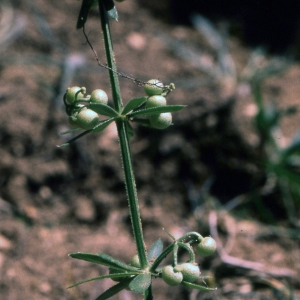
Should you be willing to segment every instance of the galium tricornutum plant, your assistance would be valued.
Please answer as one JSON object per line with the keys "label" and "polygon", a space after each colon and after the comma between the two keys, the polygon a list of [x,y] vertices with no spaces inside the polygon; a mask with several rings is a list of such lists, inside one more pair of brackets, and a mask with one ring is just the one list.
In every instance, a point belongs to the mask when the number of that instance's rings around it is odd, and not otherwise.
{"label": "galium tricornutum plant", "polygon": [[[133,129],[130,123],[135,122],[160,131],[172,125],[172,113],[182,109],[184,105],[167,105],[166,96],[175,89],[174,84],[164,85],[158,79],[152,79],[147,82],[133,80],[137,83],[144,86],[145,95],[130,100],[123,107],[118,77],[123,74],[118,73],[115,63],[109,25],[109,17],[117,19],[118,15],[113,0],[83,0],[77,23],[77,28],[83,28],[87,19],[89,10],[97,4],[99,8],[101,28],[103,33],[107,65],[101,65],[108,69],[111,86],[114,107],[109,106],[107,93],[101,89],[96,89],[89,94],[84,87],[69,87],[64,96],[64,101],[66,112],[69,117],[69,123],[76,128],[63,133],[63,134],[79,130],[84,130],[83,132],[62,146],[68,145],[84,135],[90,133],[101,133],[110,123],[116,123],[119,138],[126,190],[133,232],[137,253],[128,265],[105,253],[92,254],[79,252],[69,254],[74,258],[103,265],[108,267],[108,275],[104,275],[82,281],[70,286],[73,287],[86,282],[108,278],[118,282],[95,299],[102,300],[107,299],[126,288],[143,295],[143,299],[153,299],[152,292],[152,278],[161,278],[169,285],[181,285],[191,288],[207,291],[215,290],[206,286],[201,285],[196,281],[203,282],[204,277],[200,277],[200,270],[195,260],[194,248],[201,256],[211,255],[216,250],[216,242],[210,237],[202,237],[198,232],[189,232],[177,239],[167,232],[173,241],[165,250],[160,238],[147,251],[145,246],[140,215],[130,152],[129,141],[133,134]],[[181,247],[189,253],[188,261],[178,263],[178,251]],[[172,264],[165,266],[159,266],[168,255],[172,255]],[[100,122],[99,115],[108,117]]]}

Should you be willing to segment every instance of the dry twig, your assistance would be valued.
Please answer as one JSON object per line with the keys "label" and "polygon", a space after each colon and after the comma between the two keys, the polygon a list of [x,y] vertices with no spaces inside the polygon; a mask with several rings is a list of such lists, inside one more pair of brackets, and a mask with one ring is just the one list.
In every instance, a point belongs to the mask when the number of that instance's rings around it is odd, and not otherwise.
{"label": "dry twig", "polygon": [[209,223],[211,236],[214,238],[217,244],[217,250],[223,263],[246,269],[253,270],[258,272],[263,273],[276,277],[287,277],[297,279],[297,273],[292,270],[287,268],[283,268],[271,267],[264,264],[258,262],[250,261],[235,257],[229,255],[226,250],[223,246],[219,236],[217,227],[218,221],[217,211],[211,211],[209,214]]}

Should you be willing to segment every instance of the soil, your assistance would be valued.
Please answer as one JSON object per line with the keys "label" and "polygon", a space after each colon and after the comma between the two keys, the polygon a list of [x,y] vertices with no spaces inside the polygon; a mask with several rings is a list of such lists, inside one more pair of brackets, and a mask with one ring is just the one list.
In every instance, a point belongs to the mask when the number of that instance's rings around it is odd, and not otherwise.
{"label": "soil", "polygon": [[[104,89],[111,96],[107,70],[99,66],[81,31],[75,29],[80,3],[73,0],[57,1],[1,1],[0,8],[0,72],[1,76],[0,97],[0,186],[0,298],[5,300],[94,299],[114,283],[110,280],[96,281],[70,289],[65,288],[75,282],[108,272],[105,268],[69,258],[68,253],[74,252],[107,253],[128,263],[135,252],[124,187],[117,135],[113,125],[99,135],[90,134],[65,148],[55,147],[70,139],[70,135],[58,134],[69,129],[62,99],[67,86],[86,86],[88,93],[97,88]],[[167,24],[136,0],[118,3],[119,22],[111,21],[114,46],[119,71],[144,81],[159,77],[165,84],[174,82],[177,88],[168,97],[168,103],[189,105],[181,112],[173,114],[174,126],[167,130],[159,131],[137,126],[131,145],[145,239],[147,248],[160,237],[166,247],[171,241],[163,227],[177,237],[189,231],[198,231],[204,236],[213,235],[218,243],[219,251],[210,258],[197,257],[203,275],[213,276],[209,284],[218,288],[215,292],[205,293],[167,286],[160,280],[154,280],[154,299],[300,299],[300,268],[299,235],[297,229],[288,229],[285,215],[276,205],[274,194],[267,207],[277,219],[276,224],[268,224],[249,202],[247,210],[227,209],[234,199],[241,199],[254,189],[260,190],[265,184],[265,174],[258,165],[257,138],[252,121],[255,108],[248,84],[213,78],[199,68],[199,61],[208,65],[217,65],[216,54],[203,35],[191,27]],[[300,88],[300,66],[294,61],[282,75],[267,80],[264,86],[265,98],[275,100],[282,109],[299,104]],[[240,76],[253,50],[235,38],[229,36],[226,40],[231,58]],[[105,64],[104,53],[97,12],[92,12],[86,28],[89,38],[101,62]],[[131,80],[119,77],[124,103],[135,97],[144,95],[143,89]],[[285,120],[282,126],[283,142],[287,142],[298,130],[300,123],[299,112]],[[140,295],[125,290],[111,299],[141,299]],[[265,61],[271,61],[275,57],[265,56]],[[186,259],[183,252],[180,259]]]}

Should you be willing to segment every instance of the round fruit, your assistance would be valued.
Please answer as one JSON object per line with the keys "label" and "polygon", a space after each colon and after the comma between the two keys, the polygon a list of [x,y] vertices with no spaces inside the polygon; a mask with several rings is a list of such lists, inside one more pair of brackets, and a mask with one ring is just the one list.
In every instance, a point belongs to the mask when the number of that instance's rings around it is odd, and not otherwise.
{"label": "round fruit", "polygon": [[174,267],[174,270],[178,272],[181,272],[183,276],[183,280],[188,282],[192,282],[196,281],[199,277],[201,273],[199,268],[198,265],[190,263],[182,263],[184,264],[179,264]]}
{"label": "round fruit", "polygon": [[[72,104],[76,99],[76,93],[81,90],[81,88],[76,86],[73,87],[69,88],[68,88],[66,92],[66,99],[68,103]],[[77,99],[83,97],[83,95],[81,92],[77,94]]]}
{"label": "round fruit", "polygon": [[163,87],[163,83],[156,79],[152,79],[148,81],[144,88],[145,92],[148,96],[159,95],[161,95],[163,91],[164,85]]}
{"label": "round fruit", "polygon": [[153,95],[155,96],[152,96],[148,98],[146,103],[145,108],[150,108],[154,107],[165,106],[166,104],[166,98],[162,96],[158,95]]}
{"label": "round fruit", "polygon": [[137,268],[140,268],[140,263],[138,255],[136,255],[138,254],[134,255],[130,263],[132,267],[133,266]]}
{"label": "round fruit", "polygon": [[93,128],[97,125],[99,121],[98,114],[92,110],[90,109],[82,109],[77,116],[77,118],[76,122],[78,126],[80,128],[88,130]]}
{"label": "round fruit", "polygon": [[91,94],[90,101],[93,103],[98,103],[107,104],[108,102],[108,97],[105,91],[101,90],[102,89],[98,89],[94,90]]}
{"label": "round fruit", "polygon": [[181,283],[183,279],[183,274],[180,272],[176,272],[172,266],[167,266],[162,269],[162,277],[164,281],[168,284],[174,286],[172,285],[177,285]]}
{"label": "round fruit", "polygon": [[164,129],[168,127],[172,124],[172,114],[168,112],[167,113],[163,113],[156,115],[150,115],[149,118],[150,124],[151,124],[153,128],[160,129]]}
{"label": "round fruit", "polygon": [[202,239],[200,243],[196,245],[195,249],[197,252],[199,254],[203,256],[207,256],[211,255],[215,252],[216,248],[216,243],[214,239],[210,237],[206,237]]}

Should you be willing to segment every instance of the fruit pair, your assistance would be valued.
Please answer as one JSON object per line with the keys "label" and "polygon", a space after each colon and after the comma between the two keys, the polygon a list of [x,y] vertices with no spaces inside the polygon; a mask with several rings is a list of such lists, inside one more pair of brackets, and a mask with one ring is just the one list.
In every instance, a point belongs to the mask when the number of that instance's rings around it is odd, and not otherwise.
{"label": "fruit pair", "polygon": [[199,277],[201,273],[199,268],[198,265],[191,263],[181,263],[183,264],[179,264],[174,267],[170,265],[163,268],[162,271],[162,277],[165,282],[170,285],[177,285],[181,283],[183,281],[192,282],[196,281]]}
{"label": "fruit pair", "polygon": [[69,105],[74,105],[76,113],[72,114],[69,118],[69,122],[72,126],[81,128],[87,130],[93,129],[99,122],[99,118],[97,113],[92,110],[85,107],[79,108],[80,111],[76,111],[78,108],[76,105],[79,102],[88,100],[91,103],[98,103],[107,105],[108,101],[108,96],[103,90],[99,89],[94,90],[90,96],[84,97],[85,89],[76,86],[67,89],[66,94],[66,100]]}
{"label": "fruit pair", "polygon": [[[67,103],[72,104],[76,104],[76,102],[80,102],[80,100],[86,99],[83,94],[85,93],[86,89],[83,87],[81,88],[77,86],[73,86],[75,87],[68,88],[66,92],[66,97]],[[92,92],[90,96],[86,97],[90,99],[88,100],[93,103],[99,103],[106,104],[107,106],[108,101],[108,97],[105,91],[104,91],[100,89],[97,89]]]}

